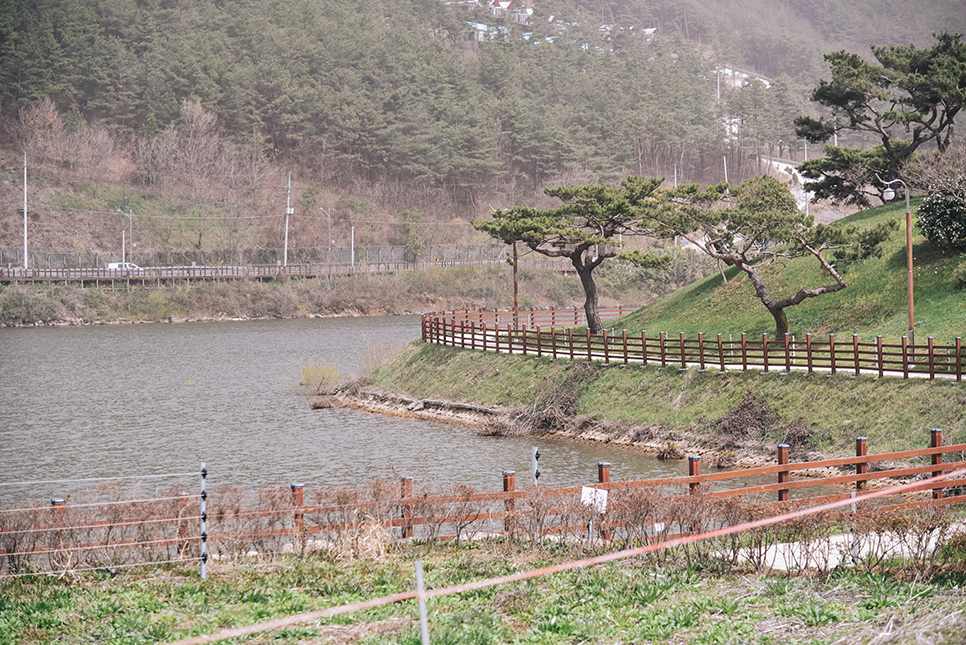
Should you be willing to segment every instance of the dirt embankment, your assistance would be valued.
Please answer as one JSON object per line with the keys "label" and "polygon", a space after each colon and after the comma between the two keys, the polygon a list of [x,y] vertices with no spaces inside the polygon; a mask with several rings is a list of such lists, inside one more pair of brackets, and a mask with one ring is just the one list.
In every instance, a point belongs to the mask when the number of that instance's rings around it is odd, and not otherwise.
{"label": "dirt embankment", "polygon": [[[553,436],[575,441],[599,442],[637,450],[664,459],[682,459],[689,455],[700,455],[707,467],[742,469],[776,464],[776,452],[774,446],[759,439],[762,433],[782,423],[779,415],[761,397],[747,396],[715,424],[715,433],[688,433],[658,424],[638,425],[611,421],[577,413],[579,382],[593,375],[581,373],[595,368],[587,364],[583,370],[577,370],[537,405],[515,408],[488,406],[436,399],[421,399],[350,385],[333,396],[317,400],[312,407],[343,407],[392,416],[459,423],[473,427],[479,434],[513,436]],[[827,454],[811,450],[809,431],[800,421],[785,425],[785,434],[794,461],[809,461],[829,458]],[[812,476],[833,476],[841,473],[833,469],[814,469],[803,473]]]}

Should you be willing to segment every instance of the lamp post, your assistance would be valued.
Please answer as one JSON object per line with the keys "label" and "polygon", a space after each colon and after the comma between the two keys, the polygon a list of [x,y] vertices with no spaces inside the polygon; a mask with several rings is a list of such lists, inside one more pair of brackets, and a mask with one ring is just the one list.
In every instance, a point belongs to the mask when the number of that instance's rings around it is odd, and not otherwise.
{"label": "lamp post", "polygon": [[[126,213],[119,208],[115,211],[129,218],[130,224],[130,233],[128,238],[131,242],[132,248],[136,245],[133,241],[133,209]],[[122,254],[121,261],[124,262],[126,261],[125,254],[125,246],[123,232],[122,230]]]}
{"label": "lamp post", "polygon": [[914,347],[914,310],[913,287],[913,263],[912,240],[912,227],[910,201],[909,189],[904,181],[898,178],[890,181],[879,180],[887,187],[883,192],[883,199],[890,202],[895,196],[895,191],[890,186],[895,183],[900,183],[904,189],[906,205],[906,236],[907,266],[908,276],[907,280],[908,298],[908,336],[910,345]]}

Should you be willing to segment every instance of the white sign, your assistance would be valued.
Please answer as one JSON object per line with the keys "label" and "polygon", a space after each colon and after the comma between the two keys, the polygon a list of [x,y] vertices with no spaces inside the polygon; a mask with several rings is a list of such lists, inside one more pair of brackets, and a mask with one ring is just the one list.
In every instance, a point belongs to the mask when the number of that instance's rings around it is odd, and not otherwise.
{"label": "white sign", "polygon": [[581,501],[584,505],[593,506],[594,510],[600,513],[606,512],[607,502],[607,490],[584,486],[581,493]]}

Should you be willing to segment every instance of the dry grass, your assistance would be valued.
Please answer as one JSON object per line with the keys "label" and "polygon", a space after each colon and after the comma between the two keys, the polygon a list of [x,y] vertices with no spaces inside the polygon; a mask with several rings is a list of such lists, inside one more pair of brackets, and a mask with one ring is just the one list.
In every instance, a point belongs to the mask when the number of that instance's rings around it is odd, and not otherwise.
{"label": "dry grass", "polygon": [[311,390],[313,394],[320,396],[333,394],[340,382],[340,374],[336,367],[311,359],[307,362],[299,366],[300,386],[306,386]]}

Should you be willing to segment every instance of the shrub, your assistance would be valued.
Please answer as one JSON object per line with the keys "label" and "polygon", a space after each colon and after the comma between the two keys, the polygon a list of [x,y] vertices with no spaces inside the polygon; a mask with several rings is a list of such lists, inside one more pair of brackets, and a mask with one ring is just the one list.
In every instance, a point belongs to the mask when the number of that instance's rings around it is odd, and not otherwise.
{"label": "shrub", "polygon": [[340,380],[340,376],[336,367],[327,365],[321,362],[312,360],[299,366],[300,385],[308,386],[315,395],[325,395],[333,393]]}
{"label": "shrub", "polygon": [[932,245],[947,248],[966,248],[966,179],[957,176],[957,178],[944,180],[938,184],[930,187],[929,193],[917,210],[917,226]]}
{"label": "shrub", "polygon": [[962,288],[966,287],[966,259],[965,259],[955,267],[951,275],[952,283],[958,288]]}

